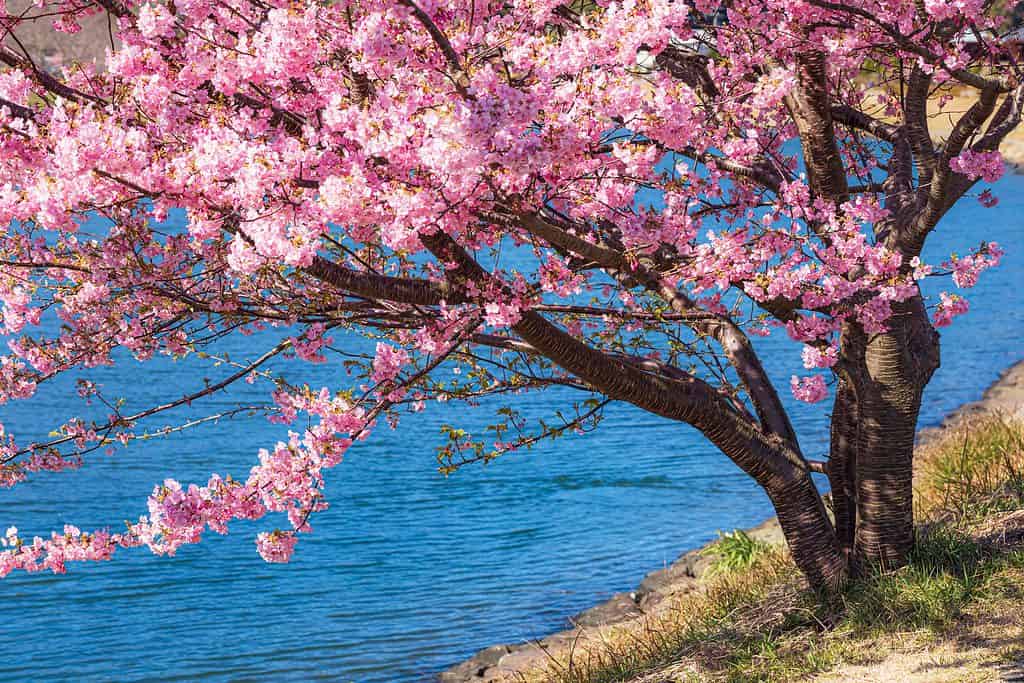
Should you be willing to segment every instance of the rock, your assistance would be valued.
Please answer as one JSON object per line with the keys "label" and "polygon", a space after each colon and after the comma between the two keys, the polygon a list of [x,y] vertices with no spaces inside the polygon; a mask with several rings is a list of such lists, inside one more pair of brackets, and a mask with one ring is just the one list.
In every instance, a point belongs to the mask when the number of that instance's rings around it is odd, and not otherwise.
{"label": "rock", "polygon": [[638,594],[638,606],[644,614],[649,614],[655,611],[661,603],[667,599],[682,596],[698,590],[699,586],[699,582],[694,577],[686,577],[686,579],[667,587],[666,592],[655,592]]}
{"label": "rock", "polygon": [[785,539],[776,516],[752,528],[747,530],[747,534],[753,539],[775,545],[785,545]]}
{"label": "rock", "polygon": [[495,669],[495,674],[507,677],[514,677],[514,675],[537,667],[546,657],[538,645],[530,645],[509,653],[502,657]]}
{"label": "rock", "polygon": [[665,568],[649,573],[641,582],[636,592],[641,596],[651,593],[664,593],[669,586],[680,582],[684,582],[688,579],[696,578],[692,572],[691,566],[698,561],[697,555],[700,551],[690,551],[682,556],[672,564]]}
{"label": "rock", "polygon": [[707,548],[687,555],[686,567],[688,575],[695,579],[699,579],[703,576],[707,569],[715,560],[714,555],[703,551]]}
{"label": "rock", "polygon": [[613,624],[643,615],[641,611],[631,594],[619,593],[614,595],[608,600],[577,615],[570,620],[579,627],[590,628]]}
{"label": "rock", "polygon": [[504,656],[515,650],[517,646],[503,644],[487,648],[479,652],[468,660],[438,675],[439,683],[462,683],[470,681],[483,681],[486,677],[487,670],[496,666]]}
{"label": "rock", "polygon": [[568,649],[572,647],[574,643],[581,638],[582,632],[579,628],[570,630],[562,631],[546,637],[540,641],[539,648],[551,652],[563,649]]}

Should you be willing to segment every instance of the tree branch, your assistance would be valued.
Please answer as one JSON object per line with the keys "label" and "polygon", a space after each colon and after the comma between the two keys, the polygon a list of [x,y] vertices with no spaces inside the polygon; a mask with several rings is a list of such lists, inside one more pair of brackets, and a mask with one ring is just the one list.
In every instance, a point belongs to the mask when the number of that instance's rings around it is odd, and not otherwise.
{"label": "tree branch", "polygon": [[894,143],[899,133],[898,127],[875,118],[862,111],[848,105],[834,105],[831,109],[833,120],[845,126],[859,130],[869,134],[882,141]]}
{"label": "tree branch", "polygon": [[932,77],[925,73],[915,64],[909,77],[903,102],[904,124],[912,153],[919,170],[921,186],[930,182],[935,168],[935,151],[928,125],[927,104]]}
{"label": "tree branch", "polygon": [[989,151],[997,149],[1002,142],[1021,122],[1024,111],[1024,84],[1017,87],[1010,95],[1005,98],[990,122],[982,137],[973,147],[976,151]]}
{"label": "tree branch", "polygon": [[827,62],[823,52],[812,52],[799,55],[797,61],[797,86],[785,100],[797,127],[812,193],[838,205],[849,199],[846,173],[836,140],[827,79]]}
{"label": "tree branch", "polygon": [[[610,357],[571,336],[533,311],[526,311],[512,329],[528,344],[554,363],[593,386],[611,398],[629,402],[650,412],[693,425],[752,477],[764,485],[776,485],[806,475],[808,467],[802,456],[777,437],[769,437],[741,414],[720,394],[704,381],[684,373],[687,379],[670,379],[648,374],[624,361]],[[495,278],[481,267],[465,250],[443,231],[438,230],[431,234],[420,236],[423,243],[442,263],[450,264],[446,272],[454,287],[470,281],[493,286],[497,284]]]}
{"label": "tree branch", "polygon": [[32,110],[28,108],[10,101],[4,98],[0,97],[0,107],[4,107],[8,108],[12,116],[26,120],[34,120],[34,114]]}
{"label": "tree branch", "polygon": [[797,438],[784,407],[746,334],[729,318],[711,313],[703,309],[656,271],[639,262],[630,262],[622,252],[603,245],[587,241],[534,214],[521,213],[517,217],[522,228],[551,244],[596,263],[612,276],[626,284],[630,281],[638,283],[647,290],[663,299],[674,311],[682,316],[689,327],[700,334],[709,336],[718,342],[730,364],[736,371],[747,392],[764,428],[786,440],[797,450]]}
{"label": "tree branch", "polygon": [[460,293],[454,290],[445,282],[435,282],[423,279],[391,277],[363,271],[356,271],[317,255],[309,266],[301,268],[302,271],[341,290],[369,299],[416,305],[437,305],[444,301],[450,303],[463,303],[468,300]]}
{"label": "tree branch", "polygon": [[460,95],[467,99],[474,99],[469,93],[467,89],[469,78],[463,67],[457,53],[446,36],[427,13],[423,10],[412,0],[399,0],[399,2],[409,8],[415,18],[427,31],[444,56],[453,72],[453,81]]}
{"label": "tree branch", "polygon": [[914,221],[907,226],[906,234],[900,237],[899,245],[905,257],[909,258],[919,255],[927,235],[937,224],[940,219],[973,183],[964,183],[955,189],[952,183],[955,174],[950,166],[950,161],[962,152],[970,138],[979,131],[994,110],[998,95],[995,90],[986,90],[981,93],[979,98],[957,122],[939,153],[928,192],[925,205]]}

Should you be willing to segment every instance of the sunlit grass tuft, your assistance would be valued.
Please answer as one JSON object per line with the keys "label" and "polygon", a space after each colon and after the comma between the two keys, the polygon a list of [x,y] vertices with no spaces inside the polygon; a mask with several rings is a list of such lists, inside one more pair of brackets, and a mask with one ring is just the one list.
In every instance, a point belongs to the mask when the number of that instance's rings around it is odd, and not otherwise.
{"label": "sunlit grass tuft", "polygon": [[753,538],[747,532],[738,529],[731,532],[719,532],[719,539],[713,544],[707,547],[702,553],[713,558],[712,564],[708,567],[707,572],[709,576],[724,572],[741,570],[749,568],[765,553],[771,549],[770,544]]}
{"label": "sunlit grass tuft", "polygon": [[997,511],[1020,507],[1024,501],[1024,431],[1020,423],[1004,416],[986,416],[965,420],[941,438],[920,448],[916,458],[915,513],[919,521],[940,518],[953,518],[958,521],[970,520]]}

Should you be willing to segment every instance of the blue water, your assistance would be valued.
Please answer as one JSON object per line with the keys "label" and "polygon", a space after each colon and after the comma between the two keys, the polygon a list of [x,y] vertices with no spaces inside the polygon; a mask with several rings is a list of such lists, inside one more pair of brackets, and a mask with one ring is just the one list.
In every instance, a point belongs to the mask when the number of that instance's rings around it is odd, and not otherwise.
{"label": "blue water", "polygon": [[[0,679],[63,681],[250,680],[414,681],[424,679],[487,645],[539,637],[566,626],[566,618],[616,592],[633,588],[645,574],[714,537],[716,530],[754,525],[772,512],[762,492],[691,429],[619,404],[611,407],[602,429],[442,477],[433,456],[440,423],[451,422],[471,429],[493,422],[494,404],[475,410],[437,404],[392,432],[382,427],[328,476],[327,492],[332,508],[314,519],[315,534],[304,536],[290,565],[267,565],[257,556],[252,539],[257,531],[285,524],[278,520],[233,524],[233,534],[181,549],[175,558],[157,558],[142,549],[121,551],[112,563],[72,567],[66,576],[14,574],[2,582]],[[212,471],[245,476],[258,450],[282,437],[281,429],[258,418],[209,426],[119,451],[115,457],[98,455],[80,472],[40,476],[0,495],[0,528],[16,524],[24,536],[47,533],[68,522],[89,530],[139,516],[154,484],[167,477],[204,483]],[[970,199],[946,219],[929,246],[931,259],[995,238],[1009,249],[1003,267],[984,276],[972,296],[972,312],[943,333],[943,363],[926,394],[922,424],[932,424],[964,402],[977,399],[1002,370],[1024,357],[1024,176],[1009,175],[997,185],[1002,204],[986,212]],[[189,365],[160,362],[98,369],[89,375],[138,407],[177,396],[198,386]],[[45,387],[36,400],[3,406],[0,418],[15,434],[42,436],[79,404],[66,382]],[[794,407],[794,419],[807,455],[822,455],[827,442],[826,407]],[[759,341],[770,372],[783,389],[800,364],[798,346],[774,337]],[[564,404],[564,393],[548,392],[517,402],[526,413],[543,417]],[[213,402],[225,407],[265,399],[265,387],[236,386]],[[345,384],[344,372],[335,366],[291,369],[321,383]],[[238,359],[254,357],[254,340],[239,337],[226,347]],[[159,424],[210,411],[210,402],[203,412],[180,411]],[[224,367],[203,370],[212,379],[224,376]]]}

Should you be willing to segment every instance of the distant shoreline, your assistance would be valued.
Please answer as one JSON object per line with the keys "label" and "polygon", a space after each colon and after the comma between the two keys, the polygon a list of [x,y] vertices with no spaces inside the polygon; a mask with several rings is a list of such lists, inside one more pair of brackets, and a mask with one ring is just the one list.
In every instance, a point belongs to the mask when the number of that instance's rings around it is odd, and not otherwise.
{"label": "distant shoreline", "polygon": [[[952,97],[940,110],[939,105],[940,97],[931,97],[928,102],[927,124],[932,138],[937,143],[944,142],[950,134],[957,120],[968,110],[975,100],[977,91],[966,88],[957,88],[950,92]],[[1024,126],[1019,126],[1008,135],[999,148],[1008,167],[1013,172],[1024,174]],[[865,103],[869,101],[871,95],[881,94],[882,90],[874,89],[868,91]]]}
{"label": "distant shoreline", "polygon": [[[517,680],[516,673],[540,666],[551,657],[547,653],[567,649],[579,638],[583,631],[592,631],[642,617],[667,599],[698,590],[700,577],[710,562],[704,552],[713,542],[684,553],[669,566],[647,574],[635,590],[618,594],[567,620],[576,627],[552,634],[538,641],[515,644],[500,644],[483,649],[470,658],[437,675],[440,683],[484,683]],[[938,425],[919,429],[917,439],[918,444],[933,440],[965,419],[983,413],[1005,413],[1024,419],[1024,358],[1010,366],[984,391],[980,400],[964,404],[950,413]],[[784,543],[776,517],[772,518],[746,531],[752,538],[772,543]]]}

